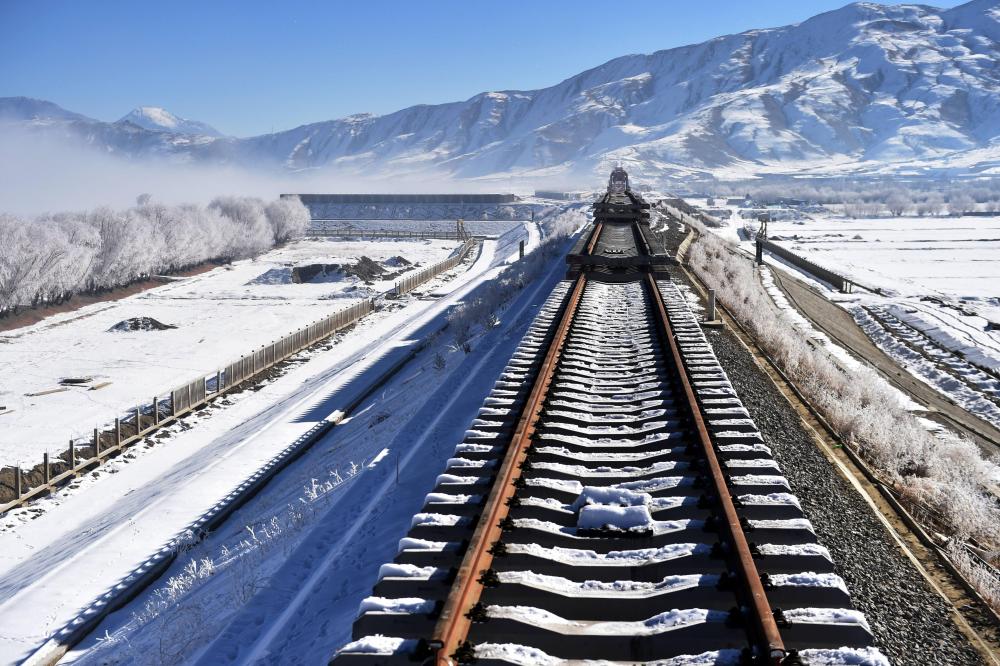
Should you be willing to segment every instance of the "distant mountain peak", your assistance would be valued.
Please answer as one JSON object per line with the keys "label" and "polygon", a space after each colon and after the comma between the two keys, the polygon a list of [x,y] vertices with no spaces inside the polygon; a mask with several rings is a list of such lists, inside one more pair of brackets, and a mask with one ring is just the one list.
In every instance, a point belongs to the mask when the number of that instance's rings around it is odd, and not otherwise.
{"label": "distant mountain peak", "polygon": [[36,100],[0,98],[0,121],[20,120],[35,132],[61,132],[112,153],[231,164],[251,164],[295,171],[329,168],[378,177],[433,173],[481,180],[511,177],[601,175],[616,162],[654,179],[703,175],[731,179],[770,174],[818,175],[957,172],[1000,174],[1000,23],[1000,0],[974,0],[947,10],[920,4],[883,5],[859,1],[789,26],[757,29],[656,52],[621,56],[540,90],[491,90],[454,103],[413,106],[383,115],[359,114],[248,138],[219,137],[213,128],[180,118],[158,107],[141,107],[117,123],[65,119],[69,112]]}
{"label": "distant mountain peak", "polygon": [[151,106],[139,106],[117,121],[121,123],[129,123],[148,130],[167,132],[177,134],[211,136],[217,137],[222,135],[217,129],[203,122],[186,119],[175,115],[161,107]]}

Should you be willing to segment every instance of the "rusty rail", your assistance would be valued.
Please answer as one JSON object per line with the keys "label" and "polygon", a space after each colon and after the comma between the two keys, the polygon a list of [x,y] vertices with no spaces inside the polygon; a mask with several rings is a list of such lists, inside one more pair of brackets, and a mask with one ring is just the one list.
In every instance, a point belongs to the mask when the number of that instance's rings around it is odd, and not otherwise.
{"label": "rusty rail", "polygon": [[734,505],[720,464],[711,441],[678,347],[662,297],[652,275],[647,273],[646,280],[651,292],[676,369],[678,378],[689,406],[697,435],[711,475],[714,490],[724,513],[724,523],[738,562],[741,577],[750,601],[754,628],[770,663],[781,664],[787,653],[769,602]]}
{"label": "rusty rail", "polygon": [[586,255],[592,255],[595,247],[600,235],[603,228],[603,222],[597,222],[593,231],[590,239],[586,248]]}
{"label": "rusty rail", "polygon": [[[586,278],[581,274],[576,281],[518,422],[477,526],[435,627],[431,645],[437,651],[436,662],[439,666],[452,666],[452,657],[466,641],[471,623],[469,612],[478,601],[483,589],[482,574],[491,568],[493,558],[492,547],[502,536],[502,524],[509,512],[509,500],[516,492],[515,477],[526,458],[541,408],[556,370],[557,363],[586,284]],[[602,224],[598,222],[592,233],[586,249],[587,254],[591,254],[602,231]]]}
{"label": "rusty rail", "polygon": [[452,656],[465,642],[471,623],[469,612],[478,601],[484,587],[481,575],[491,568],[493,558],[492,545],[502,538],[502,525],[510,510],[508,501],[516,492],[515,480],[521,466],[526,459],[540,411],[556,369],[557,363],[586,284],[586,278],[581,275],[577,279],[519,420],[480,519],[434,631],[433,645],[437,646],[437,665],[449,666],[453,663]]}

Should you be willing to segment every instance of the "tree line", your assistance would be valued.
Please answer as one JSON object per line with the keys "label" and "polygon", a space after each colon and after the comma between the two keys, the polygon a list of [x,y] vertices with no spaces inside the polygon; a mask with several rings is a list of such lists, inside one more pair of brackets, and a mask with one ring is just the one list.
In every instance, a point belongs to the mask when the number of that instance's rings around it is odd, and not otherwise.
{"label": "tree line", "polygon": [[141,195],[135,207],[119,210],[103,207],[81,212],[65,212],[24,217],[0,213],[0,318],[28,307],[58,304],[77,294],[96,294],[138,282],[157,274],[179,272],[209,261],[227,262],[252,257],[303,234],[310,220],[309,211],[296,199],[280,199],[269,203],[252,197],[217,197],[207,206],[190,204],[168,205],[151,202],[149,195]]}
{"label": "tree line", "polygon": [[705,192],[714,198],[724,199],[750,193],[755,201],[764,202],[797,199],[813,204],[820,204],[835,212],[850,218],[915,215],[920,217],[945,215],[958,216],[971,212],[1000,214],[1000,179],[986,178],[967,182],[909,181],[898,179],[891,180],[794,182],[784,181],[758,183],[747,181],[705,185]]}

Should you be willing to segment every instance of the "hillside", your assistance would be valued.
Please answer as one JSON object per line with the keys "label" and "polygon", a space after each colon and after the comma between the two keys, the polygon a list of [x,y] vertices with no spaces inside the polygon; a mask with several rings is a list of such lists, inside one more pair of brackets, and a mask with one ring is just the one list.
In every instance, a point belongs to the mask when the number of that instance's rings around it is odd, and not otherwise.
{"label": "hillside", "polygon": [[38,131],[55,132],[128,157],[159,155],[176,159],[272,167],[290,170],[329,168],[367,174],[441,173],[460,178],[589,174],[606,171],[614,160],[635,165],[646,174],[679,175],[698,171],[733,177],[761,173],[929,172],[945,169],[1000,173],[1000,52],[1000,0],[977,0],[946,11],[920,5],[886,6],[859,2],[791,26],[748,31],[674,49],[618,58],[542,90],[485,92],[463,102],[416,106],[383,116],[361,115],[310,124],[277,133],[240,139],[145,128],[132,123],[101,123],[59,110],[40,118],[42,103],[35,102],[32,115],[9,113],[10,99],[0,101],[0,117]]}

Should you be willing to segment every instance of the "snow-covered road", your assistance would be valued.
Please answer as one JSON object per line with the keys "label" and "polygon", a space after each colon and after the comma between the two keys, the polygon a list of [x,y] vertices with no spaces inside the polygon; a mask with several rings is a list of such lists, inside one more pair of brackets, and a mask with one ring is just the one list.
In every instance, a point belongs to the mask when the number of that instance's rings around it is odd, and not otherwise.
{"label": "snow-covered road", "polygon": [[[485,241],[482,251],[468,271],[446,283],[430,285],[438,300],[410,300],[405,306],[365,320],[329,350],[318,354],[254,393],[241,397],[197,426],[139,454],[116,474],[104,474],[39,505],[34,519],[8,526],[0,535],[0,663],[19,662],[86,609],[94,610],[93,602],[140,572],[145,562],[275,456],[325,418],[359,399],[373,381],[443,325],[445,311],[483,281],[496,276],[505,261],[496,259],[496,246],[512,240]],[[509,233],[512,238],[531,238],[524,226]]]}

